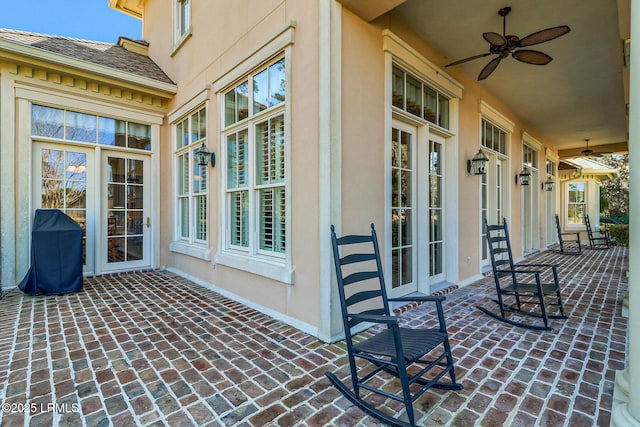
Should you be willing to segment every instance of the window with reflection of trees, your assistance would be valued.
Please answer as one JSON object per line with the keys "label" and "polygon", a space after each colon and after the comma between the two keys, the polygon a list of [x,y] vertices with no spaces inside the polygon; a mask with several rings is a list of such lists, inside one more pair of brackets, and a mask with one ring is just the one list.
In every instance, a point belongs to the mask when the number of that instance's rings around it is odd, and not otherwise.
{"label": "window with reflection of trees", "polygon": [[584,217],[586,209],[586,201],[585,197],[586,191],[586,182],[575,182],[573,183],[569,183],[568,188],[568,207],[567,205],[568,224],[584,224]]}
{"label": "window with reflection of trees", "polygon": [[413,142],[411,133],[392,128],[392,167],[391,172],[392,200],[391,204],[392,232],[392,243],[391,247],[392,259],[392,289],[413,282],[413,231],[412,231],[414,208],[412,184],[413,180]]}
{"label": "window with reflection of trees", "polygon": [[83,243],[83,265],[86,261],[87,179],[87,155],[84,153],[51,149],[41,149],[41,208],[46,209],[59,209],[79,224],[82,229]]}
{"label": "window with reflection of trees", "polygon": [[108,146],[128,148],[151,151],[151,129],[149,125],[132,122],[40,105],[34,104],[32,108],[31,127],[31,134],[35,137],[59,139],[78,142],[93,143]]}

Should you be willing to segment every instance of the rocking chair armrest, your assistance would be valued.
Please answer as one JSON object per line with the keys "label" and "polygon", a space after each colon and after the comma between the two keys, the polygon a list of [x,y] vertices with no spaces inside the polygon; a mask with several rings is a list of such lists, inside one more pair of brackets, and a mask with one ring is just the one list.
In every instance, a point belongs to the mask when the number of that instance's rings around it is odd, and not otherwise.
{"label": "rocking chair armrest", "polygon": [[510,269],[506,270],[498,270],[499,275],[504,275],[505,273],[510,274],[540,274],[540,270],[532,270],[524,269],[526,270],[516,269]]}
{"label": "rocking chair armrest", "polygon": [[559,264],[519,264],[515,266],[517,267],[521,267],[519,266],[528,267],[539,267],[558,268],[559,266]]}
{"label": "rocking chair armrest", "polygon": [[361,313],[363,314],[348,314],[347,317],[361,321],[374,323],[391,325],[399,323],[397,317],[393,316],[367,314]]}

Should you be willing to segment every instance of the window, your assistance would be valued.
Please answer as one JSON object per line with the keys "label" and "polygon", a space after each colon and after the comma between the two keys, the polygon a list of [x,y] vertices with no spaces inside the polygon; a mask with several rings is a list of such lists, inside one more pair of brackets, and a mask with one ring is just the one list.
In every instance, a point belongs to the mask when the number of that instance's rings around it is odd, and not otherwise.
{"label": "window", "polygon": [[449,130],[449,98],[438,92],[395,65],[392,70],[392,105],[434,124]]}
{"label": "window", "polygon": [[506,133],[489,122],[483,119],[482,122],[482,145],[496,152],[501,154],[506,155]]}
{"label": "window", "polygon": [[287,125],[284,114],[286,97],[285,59],[281,58],[262,67],[222,93],[225,105],[223,138],[226,150],[225,172],[226,182],[226,249],[246,255],[284,258],[287,249],[286,228],[286,183],[285,150],[286,146],[285,131]]}
{"label": "window", "polygon": [[526,166],[532,169],[538,169],[538,151],[526,145],[523,145],[523,166]]}
{"label": "window", "polygon": [[547,175],[552,176],[550,177],[555,177],[556,173],[556,164],[553,160],[547,159],[546,162],[546,169]]}
{"label": "window", "polygon": [[61,109],[34,104],[32,108],[31,130],[32,136],[60,139],[118,147],[122,147],[151,151],[151,126],[147,125]]}
{"label": "window", "polygon": [[177,211],[176,236],[175,240],[190,244],[206,244],[208,237],[208,181],[207,166],[201,166],[195,163],[194,153],[206,142],[207,131],[206,108],[201,108],[191,114],[175,125],[175,156]]}
{"label": "window", "polygon": [[444,269],[444,248],[445,244],[444,237],[444,202],[443,198],[444,194],[444,158],[443,154],[444,148],[443,144],[439,141],[430,140],[429,144],[429,244],[430,276],[436,276],[443,273]]}
{"label": "window", "polygon": [[490,159],[486,167],[487,173],[481,177],[480,229],[481,241],[481,260],[485,265],[488,261],[488,248],[486,242],[486,230],[484,224],[485,219],[491,224],[497,224],[502,222],[507,204],[507,188],[505,181],[506,177],[505,172],[507,168],[507,149],[508,133],[487,120],[482,117],[481,124],[481,145],[485,148],[485,152]]}
{"label": "window", "polygon": [[583,220],[586,209],[585,192],[586,194],[586,183],[582,182],[575,182],[573,183],[569,183],[568,188],[568,194],[567,219],[569,225],[583,224]]}
{"label": "window", "polygon": [[175,32],[174,37],[174,44],[178,47],[189,36],[191,31],[190,10],[190,0],[175,0],[174,29]]}

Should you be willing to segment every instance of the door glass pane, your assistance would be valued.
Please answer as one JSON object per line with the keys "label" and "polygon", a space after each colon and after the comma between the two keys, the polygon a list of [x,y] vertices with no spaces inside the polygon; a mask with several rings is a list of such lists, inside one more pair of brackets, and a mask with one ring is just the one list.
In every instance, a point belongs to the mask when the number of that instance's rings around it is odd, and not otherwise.
{"label": "door glass pane", "polygon": [[413,253],[412,249],[413,241],[413,184],[412,154],[413,142],[411,133],[393,129],[392,134],[392,169],[391,173],[392,187],[391,199],[392,203],[392,221],[391,225],[392,231],[392,256],[393,260],[392,283],[392,288],[411,283],[413,279]]}
{"label": "door glass pane", "polygon": [[87,153],[48,149],[42,149],[41,154],[41,175],[40,179],[41,199],[41,208],[52,208],[59,209],[77,222],[83,231],[83,264],[86,264],[86,220],[87,198]]}
{"label": "door glass pane", "polygon": [[142,160],[114,157],[108,156],[107,161],[107,236],[107,261],[111,263],[143,260],[144,256],[143,252],[144,244],[144,213],[143,209],[144,191],[144,164]]}
{"label": "door glass pane", "polygon": [[433,140],[429,141],[429,162],[428,166],[429,194],[428,202],[429,212],[429,274],[431,277],[441,274],[444,268],[443,254],[444,250],[443,232],[444,228],[443,200],[444,190],[444,176],[442,152],[443,147],[441,143]]}

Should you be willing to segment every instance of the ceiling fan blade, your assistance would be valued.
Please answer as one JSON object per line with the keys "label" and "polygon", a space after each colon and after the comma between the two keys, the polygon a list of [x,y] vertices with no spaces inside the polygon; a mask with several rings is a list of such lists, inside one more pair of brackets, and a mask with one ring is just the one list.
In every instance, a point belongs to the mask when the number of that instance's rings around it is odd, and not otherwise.
{"label": "ceiling fan blade", "polygon": [[489,62],[481,71],[477,79],[478,81],[486,79],[497,67],[502,59],[502,56],[498,56]]}
{"label": "ceiling fan blade", "polygon": [[484,33],[483,34],[483,38],[492,45],[497,46],[503,46],[507,44],[507,42],[506,38],[498,33],[494,32],[486,32]]}
{"label": "ceiling fan blade", "polygon": [[446,65],[444,66],[447,67],[457,65],[465,62],[484,57],[488,56],[492,54],[491,52],[486,52],[488,53],[485,53],[473,56],[456,61]]}
{"label": "ceiling fan blade", "polygon": [[538,51],[523,49],[513,52],[512,56],[516,59],[520,61],[528,64],[539,65],[545,65],[549,63],[553,58],[544,53]]}
{"label": "ceiling fan blade", "polygon": [[524,47],[533,45],[545,42],[554,39],[563,35],[570,31],[570,27],[564,25],[541,30],[531,34],[519,40],[517,44],[518,47]]}

